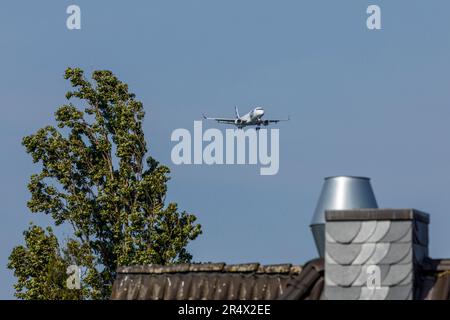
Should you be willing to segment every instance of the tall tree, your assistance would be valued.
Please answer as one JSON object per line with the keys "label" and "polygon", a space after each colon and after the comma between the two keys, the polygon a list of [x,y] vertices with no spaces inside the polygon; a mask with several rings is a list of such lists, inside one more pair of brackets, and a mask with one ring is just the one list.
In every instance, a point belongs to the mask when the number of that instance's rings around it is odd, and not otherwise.
{"label": "tall tree", "polygon": [[[35,163],[41,163],[41,171],[31,176],[28,188],[31,194],[28,206],[33,213],[41,212],[52,216],[56,225],[69,224],[73,230],[73,236],[66,240],[62,249],[51,229],[46,231],[35,225],[25,232],[25,246],[17,246],[10,255],[8,267],[14,270],[18,282],[15,286],[18,298],[42,299],[49,298],[85,298],[89,299],[108,298],[117,266],[139,264],[171,264],[191,261],[192,256],[186,249],[187,244],[201,233],[201,228],[194,215],[178,210],[176,202],[165,205],[169,168],[160,164],[150,156],[146,158],[147,148],[142,127],[144,116],[143,105],[128,91],[128,87],[109,71],[95,71],[92,75],[93,82],[86,79],[82,70],[78,68],[68,68],[64,74],[74,88],[65,95],[69,102],[56,110],[55,117],[58,128],[47,126],[24,138],[23,144]],[[83,268],[82,288],[78,294],[71,293],[65,286],[65,277],[53,276],[71,264],[76,264]],[[85,106],[83,110],[77,108],[72,102]]]}

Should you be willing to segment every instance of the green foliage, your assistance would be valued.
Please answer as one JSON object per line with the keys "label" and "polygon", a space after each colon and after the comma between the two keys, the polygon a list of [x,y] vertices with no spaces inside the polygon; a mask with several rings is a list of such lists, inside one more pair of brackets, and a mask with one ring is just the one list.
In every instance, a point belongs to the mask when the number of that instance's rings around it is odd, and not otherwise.
{"label": "green foliage", "polygon": [[[144,115],[143,105],[128,90],[128,86],[120,81],[109,71],[96,71],[92,73],[93,84],[85,79],[82,70],[69,68],[65,74],[74,89],[65,95],[69,101],[75,100],[86,106],[83,112],[70,102],[62,106],[55,113],[58,128],[48,126],[23,139],[23,144],[35,163],[40,163],[42,168],[40,173],[32,175],[28,187],[32,196],[27,205],[33,213],[42,212],[52,216],[56,225],[69,224],[73,229],[73,236],[65,245],[65,249],[60,252],[58,241],[51,231],[48,236],[35,225],[25,232],[26,247],[19,246],[13,250],[8,267],[14,269],[19,282],[15,286],[18,298],[75,298],[64,291],[46,289],[42,277],[49,277],[57,271],[48,272],[50,264],[59,264],[57,270],[65,275],[64,267],[73,264],[83,266],[86,272],[83,278],[83,289],[80,298],[108,298],[117,266],[149,263],[164,264],[188,262],[192,257],[186,249],[187,244],[201,233],[201,226],[195,223],[196,216],[179,210],[175,202],[165,205],[169,168],[160,164],[150,156],[146,158],[147,148],[142,127]],[[40,271],[33,271],[29,259],[36,259]],[[39,241],[45,243],[45,251],[36,247]]]}
{"label": "green foliage", "polygon": [[44,230],[40,227],[32,225],[28,230],[24,232],[26,247],[20,246],[14,248],[10,256],[8,267],[15,270],[15,275],[18,279],[17,285],[15,283],[16,297],[23,299],[79,299],[81,292],[67,289],[65,285],[66,281],[65,276],[66,269],[68,265],[61,256],[57,239],[53,233],[50,227]]}

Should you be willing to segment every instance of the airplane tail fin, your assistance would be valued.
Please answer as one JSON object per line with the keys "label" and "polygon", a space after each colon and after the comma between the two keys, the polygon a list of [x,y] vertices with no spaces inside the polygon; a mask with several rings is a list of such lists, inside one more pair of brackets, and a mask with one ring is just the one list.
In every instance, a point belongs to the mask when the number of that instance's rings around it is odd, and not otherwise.
{"label": "airplane tail fin", "polygon": [[235,112],[236,118],[240,118],[239,112],[237,106],[235,106]]}

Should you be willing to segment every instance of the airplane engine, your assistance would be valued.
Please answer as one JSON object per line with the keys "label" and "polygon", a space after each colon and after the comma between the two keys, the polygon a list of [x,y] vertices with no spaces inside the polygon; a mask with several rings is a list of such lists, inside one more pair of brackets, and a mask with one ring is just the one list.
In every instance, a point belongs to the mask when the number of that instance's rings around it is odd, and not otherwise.
{"label": "airplane engine", "polygon": [[268,126],[269,125],[269,121],[268,120],[264,120],[263,123],[264,126]]}
{"label": "airplane engine", "polygon": [[242,124],[242,120],[238,119],[236,119],[235,122],[236,125],[238,125]]}

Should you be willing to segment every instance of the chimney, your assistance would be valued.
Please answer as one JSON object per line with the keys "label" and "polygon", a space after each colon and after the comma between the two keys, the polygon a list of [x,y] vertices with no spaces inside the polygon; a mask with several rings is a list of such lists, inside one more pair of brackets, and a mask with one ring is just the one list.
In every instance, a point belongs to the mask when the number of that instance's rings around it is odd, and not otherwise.
{"label": "chimney", "polygon": [[347,209],[370,208],[378,208],[376,200],[370,183],[370,179],[365,177],[345,176],[326,177],[320,195],[312,221],[310,225],[318,252],[320,257],[324,257],[325,243],[325,210],[340,210]]}
{"label": "chimney", "polygon": [[340,299],[351,300],[410,300],[414,298],[416,276],[424,259],[428,256],[428,233],[429,215],[413,209],[357,209],[355,210],[332,210],[326,211],[325,275],[325,283],[324,298],[332,300]]}

